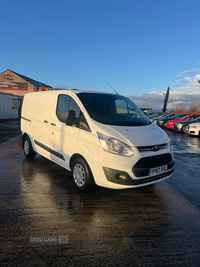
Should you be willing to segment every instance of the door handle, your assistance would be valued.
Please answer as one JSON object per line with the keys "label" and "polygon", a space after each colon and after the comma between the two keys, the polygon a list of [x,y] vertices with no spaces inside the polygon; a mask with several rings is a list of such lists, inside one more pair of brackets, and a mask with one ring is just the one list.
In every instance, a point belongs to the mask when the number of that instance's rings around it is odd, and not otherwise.
{"label": "door handle", "polygon": [[45,123],[48,123],[48,121],[44,120]]}
{"label": "door handle", "polygon": [[56,124],[52,123],[51,124],[52,126],[56,126]]}

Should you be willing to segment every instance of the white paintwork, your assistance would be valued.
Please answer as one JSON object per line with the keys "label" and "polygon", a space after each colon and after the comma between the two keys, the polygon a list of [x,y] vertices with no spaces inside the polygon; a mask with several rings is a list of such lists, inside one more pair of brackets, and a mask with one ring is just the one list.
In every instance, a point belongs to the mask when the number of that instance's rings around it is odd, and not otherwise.
{"label": "white paintwork", "polygon": [[[69,170],[70,170],[70,158],[75,154],[80,154],[87,162],[90,167],[94,178],[97,185],[105,187],[119,189],[137,187],[154,183],[153,181],[140,185],[124,185],[113,183],[108,181],[103,170],[103,166],[128,173],[132,179],[140,179],[149,177],[150,176],[137,178],[133,175],[132,168],[140,158],[158,155],[162,154],[171,153],[171,147],[169,146],[156,152],[151,151],[139,152],[136,146],[153,146],[171,142],[165,132],[153,123],[146,126],[129,127],[123,126],[111,126],[99,123],[91,119],[77,95],[76,91],[63,90],[59,91],[39,92],[26,94],[24,100],[22,109],[21,132],[28,134],[31,140],[34,150],[47,158]],[[71,96],[79,106],[83,113],[92,132],[90,132],[71,126],[66,125],[58,120],[56,114],[57,100],[58,94],[66,94]],[[134,156],[130,157],[123,156],[109,153],[104,151],[101,145],[98,137],[98,133],[117,139],[130,146],[134,153]],[[60,154],[64,155],[65,161],[61,159],[37,145],[33,141],[36,140],[55,151],[59,152]],[[48,120],[48,124],[43,122]],[[164,180],[170,176],[161,179]],[[31,121],[24,120],[25,118]]]}
{"label": "white paintwork", "polygon": [[188,134],[193,135],[200,135],[200,123],[193,123],[188,125],[189,129]]}

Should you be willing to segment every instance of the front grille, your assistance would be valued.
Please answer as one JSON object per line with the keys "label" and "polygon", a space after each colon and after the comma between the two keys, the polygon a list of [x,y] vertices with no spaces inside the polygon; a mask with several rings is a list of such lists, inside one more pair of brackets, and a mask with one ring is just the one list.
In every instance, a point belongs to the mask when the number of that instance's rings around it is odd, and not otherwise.
{"label": "front grille", "polygon": [[148,151],[152,151],[152,148],[157,146],[161,147],[158,149],[163,149],[168,147],[168,144],[166,143],[164,144],[157,145],[151,146],[143,146],[137,147],[140,152]]}
{"label": "front grille", "polygon": [[172,157],[170,153],[168,153],[166,154],[159,155],[143,158],[142,158],[135,164],[134,168],[152,168],[168,164],[172,159]]}
{"label": "front grille", "polygon": [[132,169],[133,172],[136,177],[142,177],[149,176],[149,173],[150,169],[160,167],[166,165],[167,165],[167,169],[168,171],[164,174],[166,174],[172,170],[173,170],[174,166],[174,161],[170,153],[166,153],[168,154],[165,154],[154,156],[142,158],[136,163]]}

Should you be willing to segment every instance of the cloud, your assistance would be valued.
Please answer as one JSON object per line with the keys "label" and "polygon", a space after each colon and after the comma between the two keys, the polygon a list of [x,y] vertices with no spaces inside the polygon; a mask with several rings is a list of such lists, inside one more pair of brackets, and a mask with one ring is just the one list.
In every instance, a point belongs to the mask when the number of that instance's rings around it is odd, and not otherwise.
{"label": "cloud", "polygon": [[[184,77],[176,81],[176,83],[182,81],[186,82],[182,86],[173,88],[170,89],[169,97],[167,107],[168,110],[172,110],[176,105],[183,104],[187,105],[188,107],[199,102],[197,101],[200,101],[200,85],[197,80],[200,80],[200,71],[184,71],[178,74],[176,77]],[[127,96],[141,108],[152,108],[155,110],[162,110],[163,106],[164,96],[166,93],[166,91],[153,91],[146,94],[135,96],[137,95],[131,95]]]}
{"label": "cloud", "polygon": [[191,79],[191,77],[185,77],[185,78],[177,80],[176,83],[177,83],[184,80],[190,81]]}
{"label": "cloud", "polygon": [[175,91],[188,92],[195,93],[199,92],[200,89],[198,81],[200,78],[200,74],[196,75],[192,77],[186,77],[183,79],[179,79],[181,80],[176,81],[177,83],[182,80],[185,80],[186,82],[187,83],[183,86],[175,88],[172,89]]}
{"label": "cloud", "polygon": [[180,77],[193,76],[199,74],[200,74],[200,71],[196,70],[188,70],[186,71],[181,72],[177,75],[176,76],[176,77]]}
{"label": "cloud", "polygon": [[[164,92],[150,92],[150,93],[137,96],[132,95],[126,96],[129,98],[137,105],[141,108],[152,108],[155,110],[162,110],[163,107],[164,95],[166,92],[162,91]],[[168,101],[167,108],[169,111],[173,109],[176,105],[180,104],[184,104],[189,106],[199,100],[199,94],[197,91],[195,94],[193,93],[177,91],[170,90],[169,98]]]}

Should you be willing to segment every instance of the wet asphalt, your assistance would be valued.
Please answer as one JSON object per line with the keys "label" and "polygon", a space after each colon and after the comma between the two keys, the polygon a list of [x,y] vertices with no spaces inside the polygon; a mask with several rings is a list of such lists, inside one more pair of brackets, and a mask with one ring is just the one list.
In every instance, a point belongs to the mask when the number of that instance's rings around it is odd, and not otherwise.
{"label": "wet asphalt", "polygon": [[68,171],[39,155],[32,159],[26,159],[21,148],[21,139],[18,120],[13,122],[0,122],[0,266],[149,266],[169,266],[200,267],[200,168],[199,164],[200,146],[200,139],[182,134],[166,131],[171,139],[176,165],[175,173],[168,179],[151,186],[128,190],[114,190],[102,188],[95,188],[93,192],[87,194],[78,191],[74,186],[72,180],[68,178]]}

